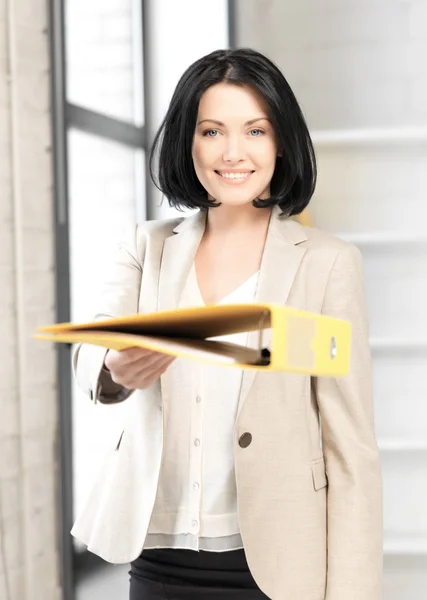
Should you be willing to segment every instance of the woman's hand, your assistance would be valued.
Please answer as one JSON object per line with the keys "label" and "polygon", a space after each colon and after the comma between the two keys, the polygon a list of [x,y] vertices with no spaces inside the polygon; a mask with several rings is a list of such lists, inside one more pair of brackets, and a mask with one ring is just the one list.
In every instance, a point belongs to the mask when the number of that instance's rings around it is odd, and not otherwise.
{"label": "woman's hand", "polygon": [[116,383],[128,389],[146,389],[159,379],[173,361],[175,357],[145,349],[136,347],[127,349],[122,351],[108,350],[104,362],[105,367],[109,370],[112,380]]}

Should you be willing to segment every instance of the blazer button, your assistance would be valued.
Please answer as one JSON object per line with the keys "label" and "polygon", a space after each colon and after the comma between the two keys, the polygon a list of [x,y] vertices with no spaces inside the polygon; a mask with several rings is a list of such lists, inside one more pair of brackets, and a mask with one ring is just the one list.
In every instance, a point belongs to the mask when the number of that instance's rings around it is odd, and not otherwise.
{"label": "blazer button", "polygon": [[242,448],[246,448],[250,445],[252,441],[252,437],[251,433],[247,432],[244,432],[239,439],[239,446]]}

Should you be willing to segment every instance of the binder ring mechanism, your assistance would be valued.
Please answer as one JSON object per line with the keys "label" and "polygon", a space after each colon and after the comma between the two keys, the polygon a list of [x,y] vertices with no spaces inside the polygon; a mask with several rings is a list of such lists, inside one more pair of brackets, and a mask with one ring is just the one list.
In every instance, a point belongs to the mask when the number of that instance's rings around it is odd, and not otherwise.
{"label": "binder ring mechanism", "polygon": [[259,357],[256,363],[257,365],[266,366],[270,365],[270,360],[271,354],[268,348],[263,348],[263,331],[265,327],[267,319],[271,316],[269,310],[264,310],[260,316],[259,325],[258,347],[258,351]]}

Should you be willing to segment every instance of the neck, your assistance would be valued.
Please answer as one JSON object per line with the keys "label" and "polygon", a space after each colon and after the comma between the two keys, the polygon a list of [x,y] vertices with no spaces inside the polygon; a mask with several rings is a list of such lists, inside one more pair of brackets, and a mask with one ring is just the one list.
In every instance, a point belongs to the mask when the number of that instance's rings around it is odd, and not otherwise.
{"label": "neck", "polygon": [[267,227],[269,222],[272,210],[268,208],[263,209],[254,207],[251,203],[245,206],[230,206],[222,205],[216,208],[212,208],[208,210],[206,231],[211,235],[220,235],[222,234],[243,232],[257,228]]}

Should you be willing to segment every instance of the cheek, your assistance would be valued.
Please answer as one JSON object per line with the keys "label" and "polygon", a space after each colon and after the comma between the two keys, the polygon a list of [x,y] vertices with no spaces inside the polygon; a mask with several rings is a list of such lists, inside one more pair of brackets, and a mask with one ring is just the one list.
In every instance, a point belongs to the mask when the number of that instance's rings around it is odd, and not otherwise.
{"label": "cheek", "polygon": [[211,178],[209,170],[211,167],[212,162],[209,158],[209,153],[204,145],[196,142],[193,145],[192,154],[193,164],[198,180],[208,193],[209,193],[211,186]]}
{"label": "cheek", "polygon": [[198,138],[196,137],[193,143],[192,155],[195,168],[204,169],[214,169],[221,157],[222,149],[221,140],[214,139]]}
{"label": "cheek", "polygon": [[[276,163],[277,151],[276,144],[269,140],[265,140],[264,144],[259,144],[256,149],[256,161],[260,167],[269,168],[274,168]],[[255,155],[254,158],[255,161]]]}
{"label": "cheek", "polygon": [[196,167],[202,168],[207,165],[209,160],[208,155],[209,154],[204,144],[200,141],[196,140],[193,145],[193,150],[192,154],[194,163]]}

